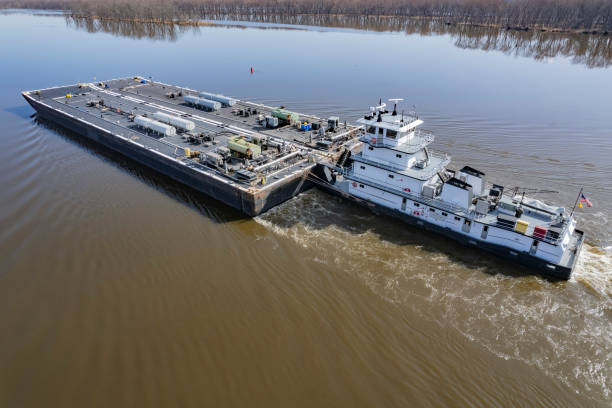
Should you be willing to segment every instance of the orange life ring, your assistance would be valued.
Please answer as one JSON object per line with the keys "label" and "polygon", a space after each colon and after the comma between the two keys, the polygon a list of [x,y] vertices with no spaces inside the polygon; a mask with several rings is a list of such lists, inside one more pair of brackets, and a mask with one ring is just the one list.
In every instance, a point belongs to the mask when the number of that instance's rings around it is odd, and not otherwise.
{"label": "orange life ring", "polygon": [[357,183],[356,182],[352,182],[352,186],[355,187],[357,187]]}
{"label": "orange life ring", "polygon": [[376,144],[377,139],[374,137],[371,138],[371,143]]}

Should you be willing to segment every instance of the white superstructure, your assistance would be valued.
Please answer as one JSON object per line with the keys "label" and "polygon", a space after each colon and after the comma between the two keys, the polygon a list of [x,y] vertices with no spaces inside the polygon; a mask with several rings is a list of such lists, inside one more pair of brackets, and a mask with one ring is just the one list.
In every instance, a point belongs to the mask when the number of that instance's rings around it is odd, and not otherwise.
{"label": "white superstructure", "polygon": [[336,180],[335,187],[347,192],[352,196],[371,203],[413,223],[511,258],[516,257],[519,262],[538,267],[553,276],[568,278],[583,240],[583,232],[575,230],[576,222],[562,207],[551,207],[539,201],[522,196],[511,196],[504,194],[504,186],[487,184],[484,173],[467,166],[458,171],[453,171],[446,168],[450,160],[450,156],[431,151],[428,147],[434,140],[433,134],[418,128],[423,122],[415,114],[405,115],[385,110],[385,103],[371,108],[371,113],[358,120],[364,127],[362,151],[352,156],[351,163]]}

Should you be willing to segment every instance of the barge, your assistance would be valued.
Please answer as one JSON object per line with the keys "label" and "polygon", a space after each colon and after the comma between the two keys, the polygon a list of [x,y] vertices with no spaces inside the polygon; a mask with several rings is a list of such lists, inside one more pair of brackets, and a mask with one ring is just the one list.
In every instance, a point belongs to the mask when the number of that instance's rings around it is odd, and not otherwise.
{"label": "barge", "polygon": [[40,116],[59,124],[175,180],[239,210],[249,216],[255,216],[285,201],[312,186],[308,176],[318,163],[335,159],[340,148],[359,134],[360,127],[341,123],[338,117],[323,119],[278,108],[241,100],[210,92],[203,92],[153,81],[140,76],[93,83],[84,83],[23,92],[23,96]]}

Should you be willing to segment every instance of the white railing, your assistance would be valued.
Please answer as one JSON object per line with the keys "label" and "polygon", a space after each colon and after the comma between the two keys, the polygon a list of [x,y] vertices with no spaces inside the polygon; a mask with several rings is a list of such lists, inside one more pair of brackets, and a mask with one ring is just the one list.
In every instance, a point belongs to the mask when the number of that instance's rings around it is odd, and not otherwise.
{"label": "white railing", "polygon": [[[384,138],[380,135],[374,135],[370,133],[365,133],[359,140],[374,147],[388,147],[390,148],[396,146],[407,152],[415,152],[425,147],[433,142],[435,137],[431,131],[420,129],[415,129],[414,135],[410,137],[409,141],[400,145],[388,145],[384,143]],[[413,149],[406,149],[407,146]]]}
{"label": "white railing", "polygon": [[358,183],[366,184],[387,192],[411,199],[412,200],[419,203],[428,205],[465,217],[469,217],[470,213],[466,209],[450,203],[439,200],[426,197],[420,194],[416,194],[402,190],[393,188],[379,183],[350,174],[350,170],[346,169],[345,168],[344,173],[345,178],[352,180]]}
{"label": "white railing", "polygon": [[[369,185],[384,191],[404,197],[408,198],[416,202],[430,206],[472,220],[479,218],[483,218],[487,215],[479,215],[472,211],[462,207],[436,199],[426,197],[420,194],[414,194],[375,182],[352,174],[350,169],[345,168],[343,173],[346,178],[355,182]],[[483,222],[484,224],[506,230],[530,237],[536,240],[556,245],[562,240],[567,228],[566,222],[560,233],[559,238],[541,237],[533,235],[535,226],[530,224],[527,231],[523,234],[513,228],[494,222]]]}

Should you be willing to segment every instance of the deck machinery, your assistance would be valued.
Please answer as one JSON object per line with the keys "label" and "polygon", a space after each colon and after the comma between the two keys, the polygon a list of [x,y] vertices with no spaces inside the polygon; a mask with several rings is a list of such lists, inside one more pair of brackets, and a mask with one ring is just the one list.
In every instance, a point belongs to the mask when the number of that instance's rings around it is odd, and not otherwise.
{"label": "deck machinery", "polygon": [[293,114],[300,122],[286,122],[269,119],[278,116],[278,108],[152,81],[139,76],[101,82],[80,84],[23,92],[23,96],[40,115],[231,206],[250,216],[255,216],[288,199],[311,186],[308,176],[318,163],[335,162],[343,145],[359,137],[360,127],[339,124],[335,117],[331,126],[327,121],[311,115]]}

